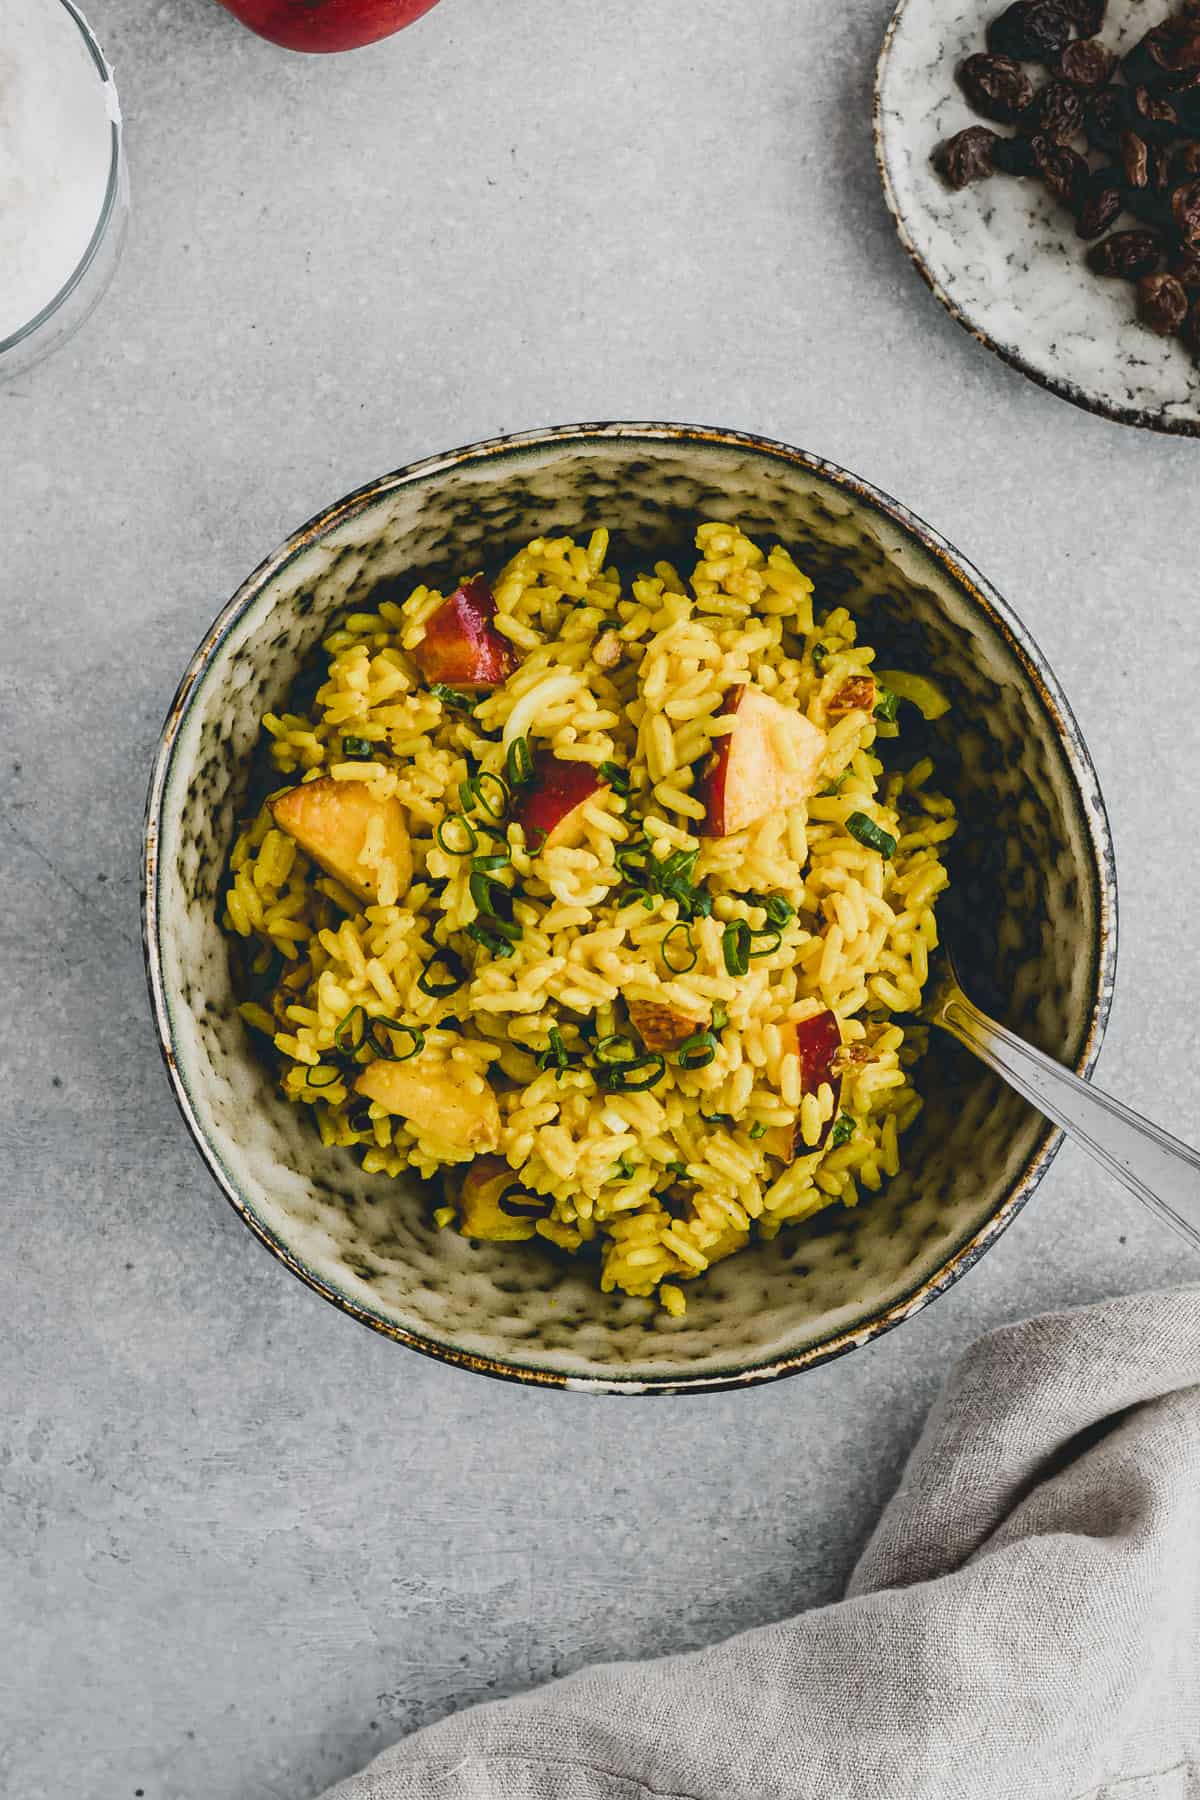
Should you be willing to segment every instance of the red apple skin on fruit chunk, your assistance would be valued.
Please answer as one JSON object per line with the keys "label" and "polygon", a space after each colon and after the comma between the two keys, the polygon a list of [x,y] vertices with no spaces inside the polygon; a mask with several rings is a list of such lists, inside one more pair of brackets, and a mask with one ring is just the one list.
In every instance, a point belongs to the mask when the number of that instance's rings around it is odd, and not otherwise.
{"label": "red apple skin on fruit chunk", "polygon": [[583,822],[580,810],[588,799],[608,786],[589,764],[557,758],[550,750],[542,750],[534,754],[531,779],[518,790],[513,816],[523,826],[527,845],[534,850],[576,845],[583,835]]}
{"label": "red apple skin on fruit chunk", "polygon": [[828,1119],[823,1123],[817,1144],[809,1145],[804,1142],[799,1120],[792,1126],[773,1127],[764,1141],[766,1148],[789,1164],[798,1156],[809,1155],[824,1147],[838,1113],[842,1088],[842,1075],[835,1071],[835,1062],[842,1043],[839,1021],[833,1011],[825,1010],[787,1029],[794,1034],[794,1047],[800,1060],[802,1093],[815,1095],[826,1082],[833,1091],[833,1105]]}
{"label": "red apple skin on fruit chunk", "polygon": [[223,6],[252,31],[271,42],[288,49],[313,54],[339,52],[363,46],[398,32],[431,10],[438,0],[222,0]]}
{"label": "red apple skin on fruit chunk", "polygon": [[793,708],[786,707],[752,684],[740,684],[727,692],[721,713],[734,716],[734,728],[719,738],[701,777],[698,797],[706,808],[704,836],[728,836],[771,814],[810,797],[816,791],[826,744],[826,734]]}
{"label": "red apple skin on fruit chunk", "polygon": [[513,645],[494,628],[496,605],[494,595],[486,582],[478,578],[459,587],[425,620],[425,636],[411,653],[426,681],[457,689],[490,689],[500,686],[517,668],[519,660]]}

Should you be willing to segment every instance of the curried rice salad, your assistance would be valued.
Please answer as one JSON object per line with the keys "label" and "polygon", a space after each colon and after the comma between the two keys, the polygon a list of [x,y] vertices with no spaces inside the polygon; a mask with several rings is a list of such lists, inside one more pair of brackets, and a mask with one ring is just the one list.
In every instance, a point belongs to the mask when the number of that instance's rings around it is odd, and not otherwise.
{"label": "curried rice salad", "polygon": [[941,690],[921,676],[877,670],[845,607],[814,618],[813,585],[781,546],[765,552],[734,526],[709,522],[696,531],[699,558],[689,582],[664,561],[628,584],[607,564],[610,535],[533,540],[489,583],[476,576],[447,596],[422,585],[403,602],[344,617],[323,641],[322,681],[310,706],[263,719],[278,786],[233,848],[222,923],[247,943],[245,1021],[272,1040],[287,1100],[310,1108],[325,1143],[358,1147],[368,1173],[442,1178],[436,1222],[474,1239],[533,1240],[597,1258],[600,1284],[685,1312],[684,1283],[747,1244],[878,1186],[898,1169],[899,1139],[922,1106],[910,1074],[926,1037],[913,1023],[938,937],[933,904],[948,882],[940,847],[956,830],[952,802],[930,789],[932,761],[885,773],[878,740],[898,736],[905,701],[931,719],[947,709]]}

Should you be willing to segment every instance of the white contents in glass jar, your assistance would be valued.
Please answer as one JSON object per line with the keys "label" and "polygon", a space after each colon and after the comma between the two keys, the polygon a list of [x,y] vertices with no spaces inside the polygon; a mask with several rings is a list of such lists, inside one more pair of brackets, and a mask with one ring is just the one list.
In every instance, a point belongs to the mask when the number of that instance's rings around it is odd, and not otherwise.
{"label": "white contents in glass jar", "polygon": [[103,208],[112,159],[112,114],[116,92],[100,73],[71,11],[58,0],[0,0],[0,342],[15,335],[50,304],[68,283],[88,249]]}

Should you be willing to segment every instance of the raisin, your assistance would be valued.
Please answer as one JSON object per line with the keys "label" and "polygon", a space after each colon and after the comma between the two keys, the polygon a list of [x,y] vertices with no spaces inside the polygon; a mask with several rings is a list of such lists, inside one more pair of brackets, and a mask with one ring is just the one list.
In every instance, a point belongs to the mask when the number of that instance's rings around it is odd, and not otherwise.
{"label": "raisin", "polygon": [[1079,153],[1044,136],[1036,136],[1030,139],[1036,170],[1053,196],[1067,206],[1072,206],[1088,177],[1088,164]]}
{"label": "raisin", "polygon": [[934,164],[950,188],[960,189],[977,180],[989,176],[994,172],[993,147],[997,141],[997,135],[984,126],[971,126],[939,145],[934,154]]}
{"label": "raisin", "polygon": [[1045,83],[1039,90],[1021,120],[1021,129],[1046,137],[1065,145],[1082,132],[1084,112],[1083,100],[1077,90],[1066,81],[1055,78]]}
{"label": "raisin", "polygon": [[1200,245],[1200,179],[1192,179],[1176,188],[1171,197],[1171,210],[1176,229],[1186,244]]}
{"label": "raisin", "polygon": [[1070,42],[1064,49],[1059,61],[1059,74],[1078,88],[1090,89],[1101,88],[1110,80],[1114,65],[1114,58],[1111,51],[1097,38]]}
{"label": "raisin", "polygon": [[1164,337],[1176,334],[1188,316],[1189,302],[1182,284],[1171,274],[1159,272],[1141,276],[1137,286],[1138,314],[1141,321],[1153,331]]}
{"label": "raisin", "polygon": [[1121,163],[1126,183],[1130,188],[1141,189],[1147,187],[1149,158],[1147,145],[1134,131],[1127,129],[1121,133],[1120,143]]}
{"label": "raisin", "polygon": [[1123,101],[1121,91],[1111,86],[1102,89],[1089,97],[1085,109],[1085,131],[1089,142],[1094,148],[1108,152],[1116,151],[1124,121]]}
{"label": "raisin", "polygon": [[993,146],[993,159],[995,168],[1002,173],[1019,177],[1033,175],[1038,171],[1029,139],[1021,136],[1012,137],[999,136]]}
{"label": "raisin", "polygon": [[1059,0],[1016,0],[990,24],[986,33],[989,49],[1017,60],[1052,61],[1064,47],[1071,35],[1071,21]]}
{"label": "raisin", "polygon": [[1152,143],[1148,148],[1148,188],[1157,195],[1166,195],[1174,183],[1171,151],[1167,145]]}
{"label": "raisin", "polygon": [[1170,271],[1185,289],[1200,289],[1200,248],[1185,245],[1173,254],[1170,264]]}
{"label": "raisin", "polygon": [[1138,131],[1144,137],[1163,140],[1172,137],[1178,128],[1178,116],[1175,106],[1169,99],[1152,94],[1148,88],[1142,85],[1133,90],[1133,111]]}
{"label": "raisin", "polygon": [[958,68],[957,77],[960,87],[974,110],[984,117],[1004,123],[1015,121],[1029,105],[1033,97],[1033,89],[1029,78],[1016,62],[1006,57],[978,53],[967,58]]}
{"label": "raisin", "polygon": [[1105,20],[1107,9],[1107,0],[1059,0],[1070,21],[1079,31],[1082,38],[1093,38],[1101,29]]}
{"label": "raisin", "polygon": [[1132,280],[1160,269],[1164,260],[1162,240],[1156,233],[1141,228],[1115,232],[1092,246],[1087,255],[1088,266],[1098,275]]}
{"label": "raisin", "polygon": [[1170,166],[1171,178],[1177,182],[1183,182],[1200,176],[1200,142],[1189,142],[1179,147],[1173,154]]}
{"label": "raisin", "polygon": [[1077,201],[1077,235],[1086,240],[1098,238],[1113,224],[1123,208],[1123,198],[1119,172],[1110,168],[1094,171],[1082,186]]}

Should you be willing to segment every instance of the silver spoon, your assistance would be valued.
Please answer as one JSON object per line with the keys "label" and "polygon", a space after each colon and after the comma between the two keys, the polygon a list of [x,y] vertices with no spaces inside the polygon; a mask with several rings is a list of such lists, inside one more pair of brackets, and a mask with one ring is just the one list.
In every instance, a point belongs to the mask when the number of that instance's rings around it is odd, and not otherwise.
{"label": "silver spoon", "polygon": [[1038,1050],[982,1012],[962,991],[952,960],[944,949],[944,977],[922,1010],[922,1018],[948,1032],[1056,1125],[1193,1245],[1200,1245],[1200,1155]]}

